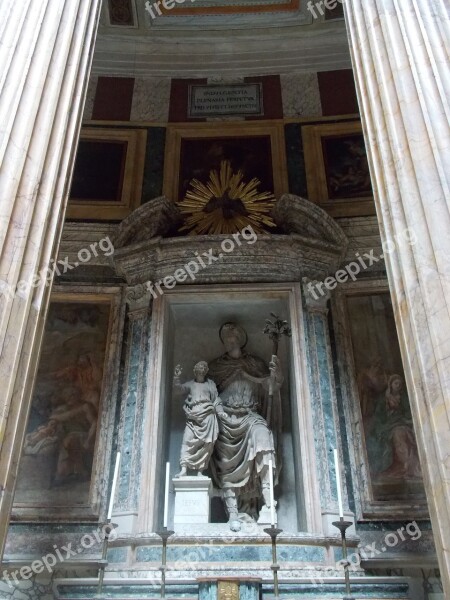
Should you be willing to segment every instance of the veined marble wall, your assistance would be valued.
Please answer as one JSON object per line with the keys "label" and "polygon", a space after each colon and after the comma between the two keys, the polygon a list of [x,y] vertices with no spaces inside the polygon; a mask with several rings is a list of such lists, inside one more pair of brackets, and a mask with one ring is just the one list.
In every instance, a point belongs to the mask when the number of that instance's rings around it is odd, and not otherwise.
{"label": "veined marble wall", "polygon": [[130,121],[147,121],[164,123],[168,121],[171,83],[170,78],[136,78],[135,82]]}
{"label": "veined marble wall", "polygon": [[301,118],[322,116],[322,110],[317,73],[307,73],[305,74],[297,74],[281,75],[281,83],[283,107],[284,118]]}

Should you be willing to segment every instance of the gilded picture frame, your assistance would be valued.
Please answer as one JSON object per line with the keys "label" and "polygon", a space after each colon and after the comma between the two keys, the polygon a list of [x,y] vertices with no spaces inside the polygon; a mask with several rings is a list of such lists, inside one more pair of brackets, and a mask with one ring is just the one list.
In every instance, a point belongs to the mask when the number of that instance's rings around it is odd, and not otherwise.
{"label": "gilded picture frame", "polygon": [[[185,125],[174,124],[168,126],[167,131],[164,170],[163,192],[165,196],[174,202],[180,200],[182,184],[180,180],[183,167],[183,158],[189,153],[188,148],[190,144],[194,147],[203,141],[206,155],[212,146],[218,147],[222,142],[229,147],[235,140],[242,150],[247,143],[251,152],[252,141],[260,140],[267,151],[260,150],[261,156],[259,162],[266,168],[270,170],[269,177],[274,189],[264,191],[274,192],[275,199],[288,192],[288,182],[283,123],[258,121],[259,122],[227,122],[218,124],[210,122]],[[206,169],[205,164],[202,160],[201,168]],[[236,160],[236,169],[241,166]],[[253,172],[251,176],[259,175]],[[227,148],[226,152],[233,151]],[[222,158],[229,159],[226,155]],[[197,174],[193,173],[192,178]]]}
{"label": "gilded picture frame", "polygon": [[82,128],[78,146],[66,215],[67,219],[101,220],[118,221],[122,220],[141,204],[147,137],[147,131],[138,129],[98,128]]}
{"label": "gilded picture frame", "polygon": [[346,121],[337,123],[325,123],[303,126],[302,131],[308,194],[308,199],[318,204],[332,216],[337,217],[366,216],[375,214],[375,207],[369,170],[362,129],[360,121]]}

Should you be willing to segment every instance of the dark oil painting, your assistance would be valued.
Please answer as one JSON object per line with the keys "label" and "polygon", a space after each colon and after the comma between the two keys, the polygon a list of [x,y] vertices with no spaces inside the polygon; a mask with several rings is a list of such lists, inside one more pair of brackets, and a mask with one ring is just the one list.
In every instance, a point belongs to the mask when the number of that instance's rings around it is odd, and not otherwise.
{"label": "dark oil painting", "polygon": [[322,136],[322,145],[329,199],[336,200],[369,197],[373,195],[367,158],[364,141],[362,134],[348,134],[341,136]]}
{"label": "dark oil painting", "polygon": [[220,171],[221,162],[225,160],[230,161],[233,172],[242,171],[246,183],[256,177],[261,183],[259,187],[260,191],[274,192],[274,185],[272,161],[271,140],[270,136],[249,136],[245,137],[227,137],[192,139],[183,139],[181,143],[181,157],[179,187],[179,199],[184,198],[190,182],[194,178],[204,183],[209,179],[210,170]]}
{"label": "dark oil painting", "polygon": [[121,201],[124,173],[128,143],[123,141],[113,141],[81,139],[78,147],[71,190],[69,196],[72,201],[94,201],[117,202]]}

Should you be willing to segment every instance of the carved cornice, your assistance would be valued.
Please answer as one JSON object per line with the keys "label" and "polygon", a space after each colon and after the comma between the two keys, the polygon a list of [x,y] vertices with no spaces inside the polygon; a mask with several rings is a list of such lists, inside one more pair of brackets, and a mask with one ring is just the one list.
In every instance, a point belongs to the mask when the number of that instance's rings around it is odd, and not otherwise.
{"label": "carved cornice", "polygon": [[[166,198],[159,198],[140,207],[122,223],[115,244],[114,262],[118,274],[124,277],[129,285],[144,284],[149,281],[156,282],[172,276],[190,262],[196,272],[181,283],[281,282],[301,281],[304,276],[313,279],[321,279],[337,269],[345,254],[348,241],[337,223],[315,204],[287,193],[277,203],[274,210],[274,218],[283,233],[258,235],[257,241],[240,237],[240,244],[230,236],[222,235],[164,237],[162,233],[174,230],[179,217],[176,209]],[[233,243],[235,249],[229,250]]]}
{"label": "carved cornice", "polygon": [[156,237],[165,235],[180,222],[181,218],[180,212],[176,205],[164,196],[160,196],[144,204],[135,210],[126,218],[121,223],[114,241],[114,245],[115,249],[120,248]]}
{"label": "carved cornice", "polygon": [[287,233],[294,233],[304,237],[309,240],[316,239],[323,239],[328,243],[340,248],[347,247],[348,241],[344,233],[335,220],[317,205],[301,197],[291,194],[284,194],[275,205],[272,215],[277,225]]}

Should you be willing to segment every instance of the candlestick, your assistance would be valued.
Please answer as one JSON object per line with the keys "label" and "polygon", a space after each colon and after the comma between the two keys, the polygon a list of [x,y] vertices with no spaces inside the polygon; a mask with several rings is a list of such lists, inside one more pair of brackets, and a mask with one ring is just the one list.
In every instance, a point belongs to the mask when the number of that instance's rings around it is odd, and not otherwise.
{"label": "candlestick", "polygon": [[273,464],[273,463],[272,459],[269,459],[269,471],[270,493],[270,497],[271,519],[271,524],[273,528],[275,526],[275,522],[274,489]]}
{"label": "candlestick", "polygon": [[111,491],[109,506],[107,516],[107,521],[111,521],[113,507],[114,503],[116,487],[119,473],[119,468],[121,455],[119,451],[116,457],[116,461],[113,480]]}
{"label": "candlestick", "polygon": [[168,523],[168,516],[169,494],[169,488],[170,468],[170,464],[168,461],[166,464],[165,492],[164,509],[163,527],[167,529]]}
{"label": "candlestick", "polygon": [[272,526],[263,530],[271,537],[272,547],[272,562],[271,569],[273,573],[274,585],[274,600],[280,600],[279,591],[278,571],[280,570],[280,566],[277,559],[277,536],[283,531],[273,526]]}
{"label": "candlestick", "polygon": [[353,525],[352,521],[344,521],[343,517],[340,517],[339,521],[336,521],[331,524],[338,528],[341,534],[342,554],[344,562],[345,586],[346,591],[344,597],[343,595],[343,600],[356,600],[351,594],[350,580],[349,569],[349,563],[347,559],[347,553],[346,530]]}
{"label": "candlestick", "polygon": [[162,548],[162,563],[160,567],[161,575],[161,579],[160,598],[165,599],[166,597],[166,582],[167,560],[167,544],[168,540],[174,533],[174,531],[168,530],[166,526],[162,531],[156,533],[162,538],[163,545]]}
{"label": "candlestick", "polygon": [[108,564],[107,555],[108,550],[108,546],[111,534],[118,525],[110,523],[108,520],[103,526],[104,536],[102,552],[102,558],[99,562],[99,571],[98,580],[97,591],[94,597],[100,600],[103,600],[103,593],[102,595],[104,578],[105,574],[105,570]]}
{"label": "candlestick", "polygon": [[337,492],[339,511],[339,518],[343,518],[344,514],[343,513],[342,492],[340,470],[339,466],[338,453],[337,449],[334,449],[334,456],[335,468],[336,478]]}

